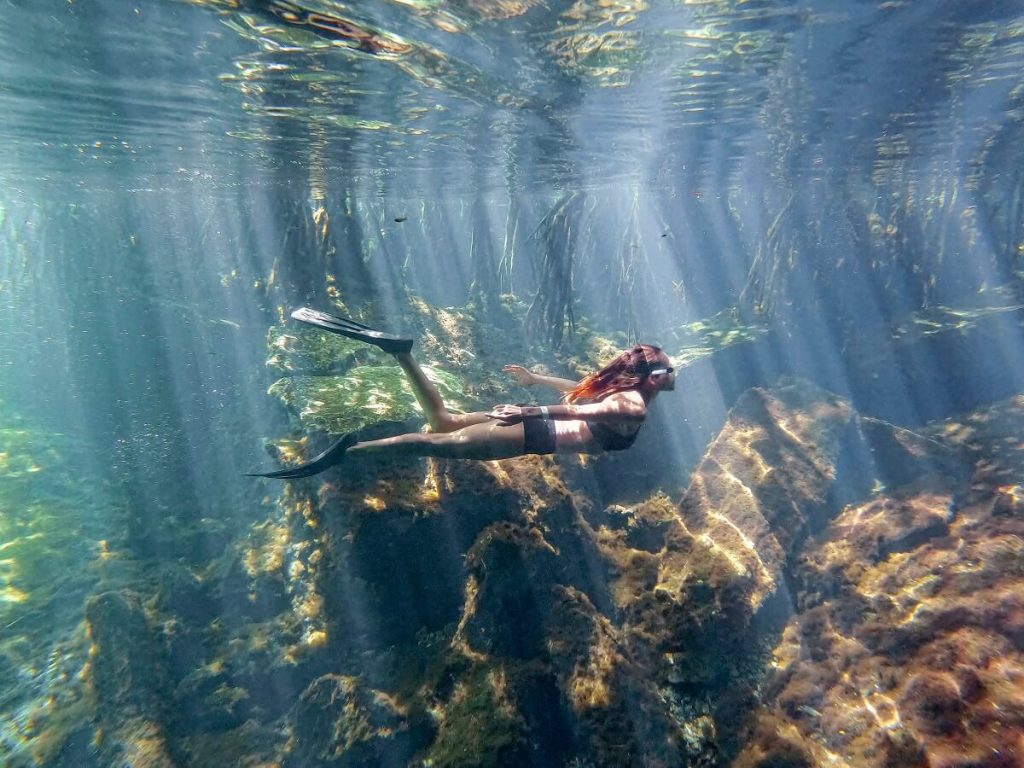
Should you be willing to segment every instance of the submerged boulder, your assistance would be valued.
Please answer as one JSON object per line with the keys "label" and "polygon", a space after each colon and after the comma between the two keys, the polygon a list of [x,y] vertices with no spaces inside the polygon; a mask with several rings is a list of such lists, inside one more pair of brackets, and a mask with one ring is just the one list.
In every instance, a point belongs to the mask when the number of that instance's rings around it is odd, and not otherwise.
{"label": "submerged boulder", "polygon": [[[447,672],[448,679],[436,692],[439,727],[437,737],[430,746],[425,763],[456,768],[499,768],[506,765],[529,766],[543,765],[542,759],[557,758],[559,751],[542,751],[534,748],[542,741],[534,737],[517,699],[517,694],[535,682],[536,670],[492,662],[484,659],[474,660],[457,658]],[[548,718],[558,721],[558,709],[547,699],[545,708]],[[537,718],[536,723],[541,726],[544,720]]]}
{"label": "submerged boulder", "polygon": [[957,452],[968,480],[930,476],[846,508],[822,534],[807,542],[792,569],[802,610],[790,620],[775,651],[775,667],[764,706],[758,711],[751,737],[736,765],[766,767],[797,754],[800,764],[819,765],[839,754],[852,766],[1017,766],[1024,760],[1024,568],[1024,520],[1017,481],[1024,471],[1024,400],[1018,398],[930,429],[937,453]]}
{"label": "submerged boulder", "polygon": [[536,501],[521,476],[532,472],[512,462],[408,461],[376,463],[375,471],[322,489],[317,507],[331,510],[320,520],[323,556],[319,569],[320,588],[331,633],[348,650],[372,651],[414,644],[418,635],[456,627],[466,594],[467,567],[466,556],[484,530],[503,521],[521,524]]}
{"label": "submerged boulder", "polygon": [[594,608],[585,595],[571,588],[561,588],[556,591],[548,642],[551,661],[561,690],[569,704],[580,753],[588,756],[599,765],[619,765],[634,764],[668,766],[687,764],[683,747],[684,734],[659,691],[652,672],[632,658],[618,627]]}
{"label": "submerged boulder", "polygon": [[356,678],[331,674],[316,678],[302,694],[291,713],[291,734],[289,756],[284,764],[290,768],[321,766],[406,766],[415,752],[428,743],[433,733],[433,727],[424,714],[410,718],[407,711],[392,697],[382,692],[366,688]]}
{"label": "submerged boulder", "polygon": [[[798,544],[830,515],[829,494],[853,411],[847,402],[804,382],[790,382],[771,390],[752,390],[739,402],[703,461],[681,505],[659,493],[638,505],[601,507],[571,491],[579,469],[568,460],[530,459],[497,463],[496,478],[519,489],[520,510],[482,528],[467,553],[463,610],[450,649],[450,680],[435,706],[442,719],[438,743],[450,744],[450,734],[480,731],[484,708],[505,723],[477,746],[496,741],[521,764],[533,764],[534,735],[545,732],[534,705],[542,699],[568,737],[547,739],[547,750],[553,754],[597,764],[712,765],[721,760],[720,742],[734,734],[752,703],[753,682],[739,684],[739,677],[756,673],[761,657],[751,657],[757,615],[782,597],[785,568]],[[719,697],[719,711],[701,701],[703,696]],[[485,701],[488,707],[467,707],[467,701]],[[722,696],[731,684],[738,692]]]}
{"label": "submerged boulder", "polygon": [[625,625],[635,652],[653,656],[651,662],[675,682],[709,683],[731,673],[721,654],[742,654],[752,620],[773,600],[784,596],[783,573],[792,550],[813,527],[828,516],[828,493],[835,479],[840,448],[854,413],[849,403],[804,381],[790,381],[770,390],[752,389],[743,395],[729,414],[727,422],[701,461],[666,533],[664,546],[654,562],[640,555],[633,560],[646,570],[632,596],[624,599]]}

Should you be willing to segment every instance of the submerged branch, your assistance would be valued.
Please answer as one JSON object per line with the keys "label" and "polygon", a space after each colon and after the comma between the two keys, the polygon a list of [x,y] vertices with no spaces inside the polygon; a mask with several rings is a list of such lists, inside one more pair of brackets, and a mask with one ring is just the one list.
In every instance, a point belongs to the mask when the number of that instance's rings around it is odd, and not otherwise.
{"label": "submerged branch", "polygon": [[526,330],[530,335],[544,339],[556,347],[560,345],[567,326],[571,334],[575,331],[575,319],[573,309],[573,276],[574,256],[577,227],[576,222],[581,219],[586,196],[580,192],[572,192],[564,196],[541,222],[534,234],[538,236],[542,244],[535,257],[535,268],[538,281],[538,288],[525,320]]}

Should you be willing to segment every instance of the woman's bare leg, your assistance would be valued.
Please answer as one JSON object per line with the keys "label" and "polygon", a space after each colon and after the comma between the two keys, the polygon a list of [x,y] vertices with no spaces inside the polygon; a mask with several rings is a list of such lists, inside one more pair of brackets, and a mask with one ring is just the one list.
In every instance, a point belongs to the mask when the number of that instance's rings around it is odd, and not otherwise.
{"label": "woman's bare leg", "polygon": [[360,442],[349,448],[346,455],[431,456],[441,458],[454,458],[488,460],[510,458],[524,455],[524,430],[521,423],[505,426],[488,419],[488,423],[473,424],[451,432],[411,433],[383,439]]}
{"label": "woman's bare leg", "polygon": [[488,417],[482,412],[466,414],[453,414],[448,411],[437,388],[425,375],[410,353],[399,353],[394,355],[410,382],[417,400],[426,415],[430,428],[437,433],[449,433],[474,424],[482,424],[489,421]]}

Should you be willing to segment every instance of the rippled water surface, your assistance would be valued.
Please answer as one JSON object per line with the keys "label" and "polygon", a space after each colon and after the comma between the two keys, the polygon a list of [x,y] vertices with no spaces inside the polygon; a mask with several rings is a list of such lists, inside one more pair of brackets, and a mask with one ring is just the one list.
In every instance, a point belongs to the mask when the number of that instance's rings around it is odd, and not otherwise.
{"label": "rippled water surface", "polygon": [[932,172],[921,164],[982,164],[991,144],[1020,124],[1021,10],[1017,2],[645,2],[395,2],[307,4],[251,0],[180,3],[24,3],[8,0],[5,4],[3,135],[8,154],[4,175],[19,182],[68,175],[97,183],[108,173],[125,173],[155,182],[170,175],[214,177],[224,185],[251,171],[322,175],[341,174],[382,184],[400,179],[428,189],[440,175],[448,188],[471,190],[483,185],[586,187],[632,182],[687,193],[722,194],[769,173],[803,173],[810,182],[856,171],[883,183],[895,174]]}

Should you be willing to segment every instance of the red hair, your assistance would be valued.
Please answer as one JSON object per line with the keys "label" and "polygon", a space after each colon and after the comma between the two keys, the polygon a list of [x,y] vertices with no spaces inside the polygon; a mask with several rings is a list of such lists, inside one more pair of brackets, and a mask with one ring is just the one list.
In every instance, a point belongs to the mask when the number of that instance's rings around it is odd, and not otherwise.
{"label": "red hair", "polygon": [[569,404],[582,399],[597,401],[617,392],[639,389],[652,370],[662,366],[668,366],[670,362],[668,357],[659,347],[648,345],[638,345],[621,353],[609,363],[598,371],[586,377],[577,387],[566,394],[565,401]]}

